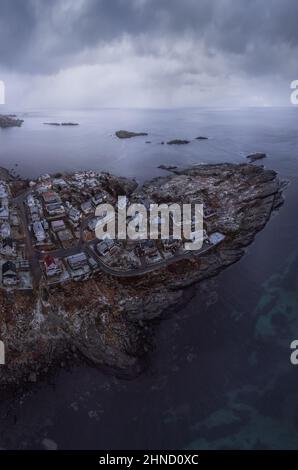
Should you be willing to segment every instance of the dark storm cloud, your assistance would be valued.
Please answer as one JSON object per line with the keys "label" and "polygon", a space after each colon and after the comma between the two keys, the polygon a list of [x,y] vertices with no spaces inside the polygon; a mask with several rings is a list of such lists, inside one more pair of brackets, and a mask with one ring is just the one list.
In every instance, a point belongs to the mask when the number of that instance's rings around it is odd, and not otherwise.
{"label": "dark storm cloud", "polygon": [[158,53],[151,43],[164,39],[178,41],[182,38],[190,38],[203,44],[209,54],[219,52],[225,56],[230,54],[240,58],[238,65],[247,73],[271,73],[277,67],[279,50],[283,48],[283,62],[298,44],[298,29],[296,23],[298,16],[298,1],[292,0],[109,0],[0,0],[0,64],[16,72],[43,73],[54,73],[61,69],[69,67],[77,61],[88,61],[88,55],[83,53],[126,36],[130,38],[139,54]]}

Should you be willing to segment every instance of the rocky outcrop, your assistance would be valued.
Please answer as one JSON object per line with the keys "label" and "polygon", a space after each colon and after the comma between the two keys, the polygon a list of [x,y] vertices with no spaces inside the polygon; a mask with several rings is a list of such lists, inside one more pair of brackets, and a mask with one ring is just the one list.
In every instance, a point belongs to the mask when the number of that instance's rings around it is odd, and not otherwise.
{"label": "rocky outcrop", "polygon": [[169,171],[177,169],[177,166],[175,165],[170,165],[162,164],[157,167],[160,169],[167,170]]}
{"label": "rocky outcrop", "polygon": [[0,115],[0,128],[19,127],[21,127],[24,121],[16,118],[14,115]]}
{"label": "rocky outcrop", "polygon": [[248,159],[252,162],[266,158],[266,153],[256,152],[258,153],[255,153],[251,154],[246,157]]}
{"label": "rocky outcrop", "polygon": [[128,139],[133,137],[142,136],[148,136],[148,133],[144,132],[134,132],[123,130],[118,130],[120,131],[116,131],[115,134],[119,139]]}
{"label": "rocky outcrop", "polygon": [[175,139],[173,140],[171,140],[166,143],[169,145],[185,145],[190,143],[191,142],[187,140]]}
{"label": "rocky outcrop", "polygon": [[45,122],[44,125],[55,126],[76,126],[80,125],[78,123],[68,122],[64,122],[60,123],[56,122]]}
{"label": "rocky outcrop", "polygon": [[[42,287],[32,295],[17,293],[13,296],[0,290],[0,339],[5,342],[7,365],[0,368],[0,385],[18,384],[22,380],[28,381],[37,380],[55,364],[64,365],[84,357],[96,365],[111,367],[126,373],[130,370],[137,374],[142,368],[144,358],[150,347],[153,332],[152,321],[160,316],[169,307],[183,302],[186,287],[213,277],[226,267],[239,260],[243,254],[246,246],[252,242],[257,232],[264,228],[272,213],[282,202],[283,185],[275,172],[258,166],[243,164],[222,164],[218,165],[204,165],[183,169],[174,169],[171,175],[154,179],[135,192],[135,197],[149,199],[155,203],[170,202],[182,203],[201,202],[217,215],[205,220],[208,233],[218,231],[225,234],[225,240],[219,245],[202,255],[183,260],[140,277],[132,278],[116,278],[102,272],[87,281],[67,284],[50,289]],[[107,183],[114,185],[117,192],[120,187],[126,191],[128,185],[118,178],[107,175]]]}
{"label": "rocky outcrop", "polygon": [[62,121],[61,126],[71,126],[69,127],[74,126],[79,126],[79,123],[67,122],[63,122]]}
{"label": "rocky outcrop", "polygon": [[138,183],[134,179],[130,179],[123,177],[119,177],[106,173],[103,179],[103,187],[111,194],[116,197],[121,196],[130,196],[136,189],[138,187]]}

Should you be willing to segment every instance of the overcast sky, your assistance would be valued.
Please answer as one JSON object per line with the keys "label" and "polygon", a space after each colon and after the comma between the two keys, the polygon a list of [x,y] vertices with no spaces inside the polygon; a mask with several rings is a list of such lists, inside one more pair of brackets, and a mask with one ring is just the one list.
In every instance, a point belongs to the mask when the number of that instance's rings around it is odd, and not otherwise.
{"label": "overcast sky", "polygon": [[6,83],[6,100],[9,107],[27,108],[44,107],[161,107],[216,106],[241,106],[290,105],[290,82],[298,77],[298,0],[0,0],[0,78]]}

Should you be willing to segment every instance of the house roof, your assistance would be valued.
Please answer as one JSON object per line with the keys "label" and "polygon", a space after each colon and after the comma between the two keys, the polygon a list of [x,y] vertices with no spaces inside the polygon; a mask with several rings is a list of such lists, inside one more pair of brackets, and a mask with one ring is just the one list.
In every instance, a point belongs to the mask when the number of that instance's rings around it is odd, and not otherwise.
{"label": "house roof", "polygon": [[3,247],[11,247],[12,249],[13,245],[13,241],[12,238],[8,237],[4,239],[3,240]]}
{"label": "house roof", "polygon": [[16,273],[16,268],[15,263],[14,263],[10,261],[6,261],[2,266],[2,271],[3,275],[4,275],[10,271],[14,271],[12,272]]}
{"label": "house roof", "polygon": [[57,266],[57,260],[52,256],[48,255],[44,257],[44,263],[47,269],[48,268],[49,268],[53,266]]}

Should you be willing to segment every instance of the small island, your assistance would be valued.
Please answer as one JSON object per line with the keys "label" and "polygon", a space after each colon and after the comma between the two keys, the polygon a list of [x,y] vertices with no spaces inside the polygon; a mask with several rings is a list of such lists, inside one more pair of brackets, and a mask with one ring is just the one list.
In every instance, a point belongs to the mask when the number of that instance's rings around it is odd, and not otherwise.
{"label": "small island", "polygon": [[187,140],[175,139],[174,140],[168,141],[167,144],[170,145],[185,145],[190,143],[191,142]]}
{"label": "small island", "polygon": [[17,119],[15,115],[0,115],[0,128],[19,127],[21,127],[24,121],[20,119]]}
{"label": "small island", "polygon": [[116,131],[115,134],[119,139],[128,139],[133,137],[144,136],[148,136],[148,133],[144,132],[134,132],[123,130],[118,130],[120,131]]}
{"label": "small island", "polygon": [[76,126],[80,125],[78,123],[66,122],[59,123],[57,122],[45,122],[44,125],[55,126]]}

